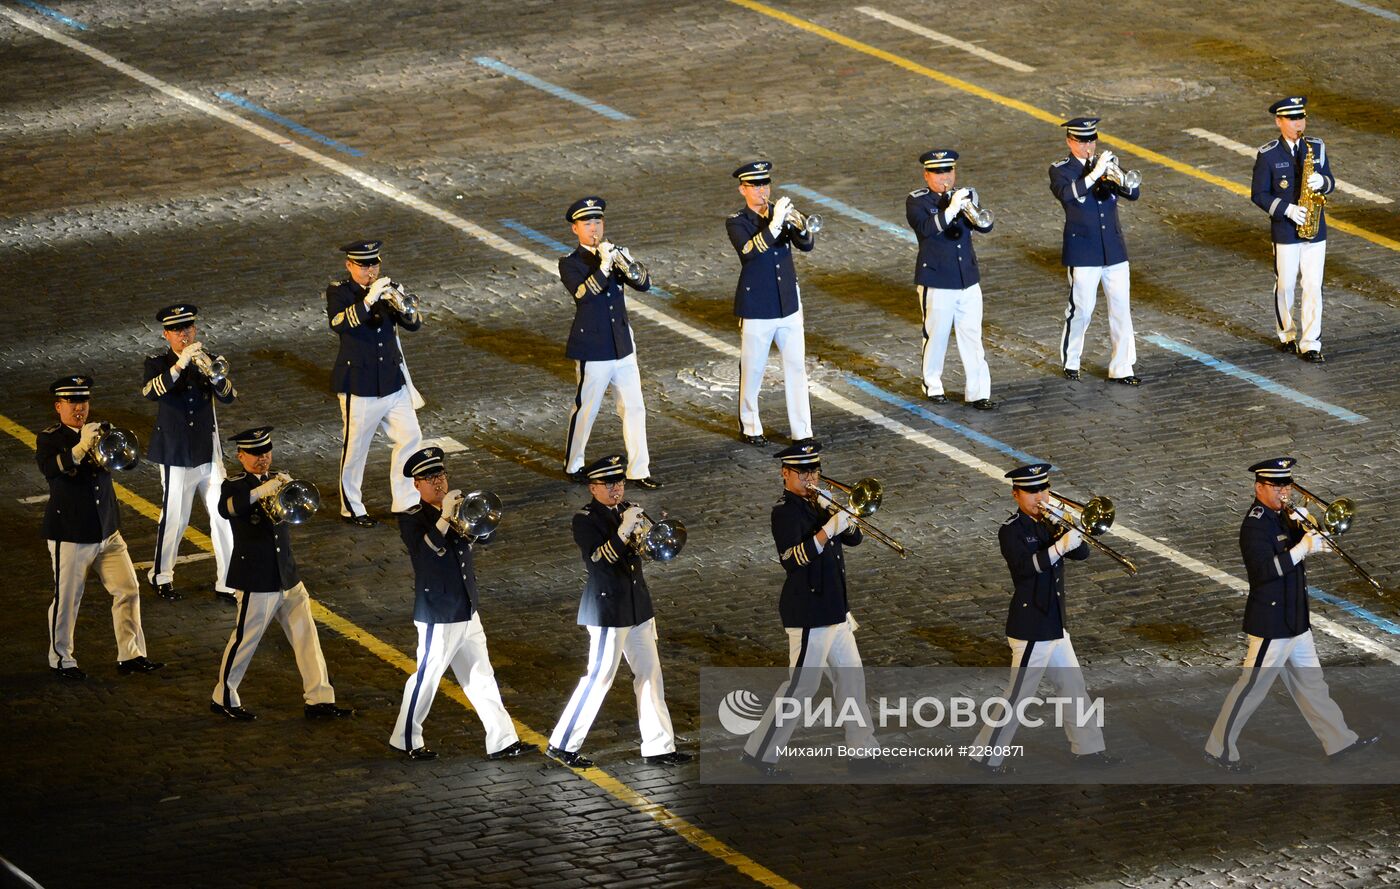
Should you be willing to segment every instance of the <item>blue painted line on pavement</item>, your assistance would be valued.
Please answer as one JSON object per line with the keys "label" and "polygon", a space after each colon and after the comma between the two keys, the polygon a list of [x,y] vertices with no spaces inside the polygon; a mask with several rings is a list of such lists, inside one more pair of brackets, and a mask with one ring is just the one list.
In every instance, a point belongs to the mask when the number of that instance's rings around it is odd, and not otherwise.
{"label": "blue painted line on pavement", "polygon": [[52,18],[78,30],[89,30],[88,25],[60,13],[56,10],[31,0],[16,0],[22,5]]}
{"label": "blue painted line on pavement", "polygon": [[[513,219],[500,219],[499,223],[534,242],[542,245],[560,254],[567,254],[572,252],[574,248],[550,237]],[[647,293],[666,299],[673,299],[674,295],[657,285],[653,282]]]}
{"label": "blue painted line on pavement", "polygon": [[860,210],[848,204],[799,184],[789,183],[780,187],[786,191],[832,209],[865,224],[915,244],[917,239],[914,233],[906,227],[902,227]]}
{"label": "blue painted line on pavement", "polygon": [[513,78],[554,96],[579,105],[610,119],[618,121],[631,121],[633,117],[606,105],[596,102],[568,89],[549,82],[490,57],[479,56],[472,59],[475,63]]}
{"label": "blue painted line on pavement", "polygon": [[1258,374],[1246,370],[1163,335],[1153,333],[1144,338],[1160,347],[1188,357],[1218,371],[1245,381],[1265,391],[1293,401],[1304,406],[1323,412],[1349,423],[1363,423],[1369,421],[1366,417],[1292,389]]}
{"label": "blue painted line on pavement", "polygon": [[1337,607],[1357,617],[1370,623],[1391,635],[1400,635],[1400,625],[1365,608],[1328,593],[1314,586],[1309,586],[1309,594],[1314,597]]}
{"label": "blue painted line on pavement", "polygon": [[992,437],[934,412],[916,403],[900,397],[855,374],[846,374],[846,379],[849,384],[866,393],[973,441],[1013,457],[1025,464],[1047,462]]}
{"label": "blue painted line on pavement", "polygon": [[1395,22],[1400,22],[1400,15],[1392,11],[1380,8],[1354,0],[1335,0],[1342,4],[1377,16]]}
{"label": "blue painted line on pavement", "polygon": [[285,128],[346,154],[356,157],[364,157],[364,152],[308,128],[290,119],[269,110],[233,93],[222,91],[215,93],[219,98],[229,103],[253,112],[277,123]]}

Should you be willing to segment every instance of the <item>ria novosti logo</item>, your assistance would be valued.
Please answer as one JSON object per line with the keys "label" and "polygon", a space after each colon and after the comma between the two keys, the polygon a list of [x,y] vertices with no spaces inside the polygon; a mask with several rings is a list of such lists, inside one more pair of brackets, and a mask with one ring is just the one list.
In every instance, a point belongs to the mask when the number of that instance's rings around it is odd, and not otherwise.
{"label": "ria novosti logo", "polygon": [[723,727],[732,734],[740,736],[748,736],[760,724],[765,711],[765,702],[754,693],[743,689],[732,691],[723,697],[718,708],[718,717]]}

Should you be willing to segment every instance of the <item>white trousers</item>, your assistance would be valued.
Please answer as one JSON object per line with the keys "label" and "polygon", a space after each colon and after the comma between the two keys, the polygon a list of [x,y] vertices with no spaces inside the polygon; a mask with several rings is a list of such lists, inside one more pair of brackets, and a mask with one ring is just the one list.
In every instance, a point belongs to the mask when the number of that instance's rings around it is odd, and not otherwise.
{"label": "white trousers", "polygon": [[[1321,331],[1323,300],[1322,286],[1326,251],[1326,240],[1315,242],[1274,245],[1276,279],[1274,291],[1276,315],[1276,333],[1282,343],[1297,341],[1299,353],[1321,349]],[[1300,323],[1295,325],[1292,314],[1297,282],[1301,272],[1302,292]]]}
{"label": "white trousers", "polygon": [[392,444],[390,479],[393,512],[404,512],[420,501],[410,479],[403,475],[403,466],[408,457],[421,447],[421,432],[412,401],[410,387],[406,385],[393,394],[379,397],[370,397],[339,394],[343,431],[343,444],[340,468],[341,516],[367,514],[361,496],[361,486],[369,447],[376,431],[382,427]]}
{"label": "white trousers", "polygon": [[741,319],[740,393],[739,412],[742,435],[762,435],[763,428],[759,415],[759,394],[771,347],[775,344],[780,352],[784,377],[786,404],[791,438],[798,440],[812,437],[811,413],[805,364],[805,337],[803,311],[800,307],[796,312],[783,318],[769,319]]}
{"label": "white trousers", "polygon": [[590,638],[589,664],[587,672],[580,680],[550,737],[550,746],[572,752],[580,749],[615,678],[621,658],[625,656],[633,674],[643,757],[659,755],[675,751],[675,737],[664,695],[664,688],[658,650],[655,619],[630,627],[587,627]]}
{"label": "white trousers", "polygon": [[923,383],[926,395],[944,394],[942,375],[950,331],[955,331],[958,350],[966,378],[964,401],[969,402],[990,398],[990,376],[982,342],[982,323],[983,305],[980,283],[963,289],[940,289],[918,286],[923,324],[923,344],[922,365]]}
{"label": "white trousers", "polygon": [[163,494],[153,566],[148,573],[148,580],[153,584],[173,583],[180,542],[188,526],[193,502],[196,496],[201,500],[208,516],[216,566],[215,589],[222,592],[232,592],[226,582],[227,570],[233,547],[231,525],[217,512],[221,487],[226,475],[221,456],[216,449],[216,460],[194,467],[160,465]]}
{"label": "white trousers", "polygon": [[212,701],[232,708],[241,705],[238,689],[264,633],[274,620],[279,621],[291,646],[302,679],[305,704],[333,703],[335,699],[304,584],[300,583],[283,592],[235,592],[238,603],[237,622],[226,646],[220,666],[218,682],[212,691]]}
{"label": "white trousers", "polygon": [[595,361],[576,361],[577,388],[568,423],[565,472],[571,473],[582,468],[585,461],[585,451],[598,410],[610,384],[615,390],[617,410],[622,423],[624,443],[628,459],[627,478],[642,479],[650,476],[645,407],[641,386],[639,369],[635,351],[623,359]]}
{"label": "white trousers", "polygon": [[1245,724],[1267,695],[1275,679],[1282,675],[1285,686],[1327,753],[1332,755],[1356,742],[1359,736],[1347,726],[1339,707],[1332,699],[1322,673],[1311,630],[1295,637],[1280,639],[1265,639],[1251,635],[1247,636],[1248,646],[1241,675],[1227,696],[1204,749],[1211,755],[1237,761],[1240,757],[1236,741]]}
{"label": "white trousers", "polygon": [[[984,724],[974,742],[974,746],[995,748],[1010,745],[1018,727],[1018,721],[1013,714],[1023,700],[1036,694],[1042,678],[1048,678],[1057,696],[1071,699],[1077,703],[1059,709],[1065,716],[1064,728],[1074,754],[1089,754],[1104,751],[1105,744],[1101,728],[1091,719],[1087,725],[1080,726],[1074,715],[1078,712],[1088,712],[1090,703],[1082,672],[1069,635],[1065,633],[1061,639],[1032,641],[1007,638],[1012,654],[1010,677],[1002,697],[1011,704],[1012,714],[1001,713],[1002,720],[1011,717],[1003,726]],[[990,766],[998,766],[1005,756],[993,754],[983,757],[981,761]]]}
{"label": "white trousers", "polygon": [[49,644],[48,662],[51,667],[60,668],[78,666],[74,654],[74,629],[89,570],[93,569],[112,598],[112,619],[119,661],[145,656],[147,652],[140,616],[139,586],[126,544],[119,531],[99,543],[81,543],[47,540],[54,576],[54,594],[48,612]]}
{"label": "white trousers", "polygon": [[860,713],[862,726],[848,720],[844,727],[847,747],[869,749],[876,746],[872,721],[866,700],[863,666],[854,635],[858,625],[849,612],[846,621],[839,624],[808,628],[788,628],[790,673],[789,679],[780,685],[762,719],[746,741],[745,753],[770,764],[779,760],[779,749],[785,746],[803,717],[777,718],[778,698],[790,698],[800,701],[809,701],[819,688],[823,674],[829,676],[833,689],[833,713],[842,713],[848,701],[854,701]]}
{"label": "white trousers", "polygon": [[1061,352],[1062,367],[1069,370],[1079,370],[1085,335],[1095,307],[1098,287],[1102,285],[1108,305],[1111,352],[1108,376],[1114,378],[1131,376],[1136,359],[1134,331],[1130,313],[1130,286],[1129,263],[1125,261],[1108,267],[1072,267],[1067,270],[1070,291],[1062,337]]}
{"label": "white trousers", "polygon": [[494,753],[516,743],[519,739],[512,721],[503,704],[488,654],[486,637],[478,614],[474,614],[469,621],[431,624],[415,621],[418,632],[417,671],[407,679],[398,717],[389,741],[391,746],[405,751],[424,746],[422,728],[445,672],[450,667],[484,727],[487,753]]}

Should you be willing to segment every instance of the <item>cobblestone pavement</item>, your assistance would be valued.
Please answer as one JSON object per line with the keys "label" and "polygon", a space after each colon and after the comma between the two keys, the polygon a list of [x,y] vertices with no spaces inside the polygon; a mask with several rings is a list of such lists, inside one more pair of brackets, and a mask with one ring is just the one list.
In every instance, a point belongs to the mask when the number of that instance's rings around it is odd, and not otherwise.
{"label": "cobblestone pavement", "polygon": [[[1314,491],[1355,497],[1363,509],[1345,543],[1390,591],[1376,595],[1334,559],[1314,569],[1327,665],[1395,663],[1400,401],[1392,350],[1400,348],[1400,220],[1393,204],[1339,191],[1328,250],[1324,366],[1309,366],[1272,348],[1271,259],[1263,215],[1228,185],[1248,184],[1251,161],[1221,144],[1270,140],[1269,101],[1302,92],[1343,181],[1397,199],[1395,18],[1332,2],[1285,15],[1268,2],[1082,5],[1049,0],[956,8],[891,0],[876,8],[800,0],[673,2],[148,2],[0,2],[0,264],[15,332],[0,343],[1,411],[17,433],[0,437],[0,532],[10,541],[1,668],[5,801],[0,852],[47,886],[743,886],[781,879],[802,886],[1373,886],[1399,882],[1400,793],[1390,786],[733,787],[641,764],[627,683],[614,689],[586,746],[607,774],[592,781],[539,759],[488,764],[477,720],[444,694],[425,727],[440,761],[407,765],[385,746],[405,677],[368,639],[412,655],[410,567],[392,530],[351,530],[325,516],[294,533],[306,581],[317,601],[356,629],[321,633],[339,699],[360,711],[352,722],[306,723],[287,645],[269,634],[243,688],[257,724],[222,724],[204,706],[233,613],[209,597],[210,561],[181,565],[185,602],[142,597],[151,656],[170,664],[152,677],[116,677],[100,589],[90,587],[76,637],[88,683],[58,685],[43,667],[44,611],[52,581],[38,529],[43,487],[22,434],[52,422],[47,382],[78,368],[97,376],[96,415],[149,435],[152,411],[139,396],[141,357],[160,347],[153,311],[178,299],[199,303],[205,342],[229,357],[242,398],[220,414],[224,429],[274,423],[279,465],[333,493],[340,435],[321,291],[342,266],[334,247],[359,235],[385,239],[386,271],[423,295],[428,323],[405,341],[427,436],[451,436],[467,449],[449,458],[454,480],[499,492],[509,513],[499,541],[480,555],[484,620],[505,701],[517,721],[547,733],[582,667],[587,641],[573,621],[581,575],[567,523],[587,495],[558,477],[574,370],[562,353],[570,302],[551,273],[565,205],[587,192],[609,198],[609,234],[644,259],[667,294],[633,301],[655,472],[668,486],[636,499],[684,518],[692,536],[681,559],[647,572],[656,596],[669,703],[680,733],[698,738],[700,667],[776,665],[786,657],[766,514],[780,487],[771,458],[734,440],[736,360],[689,331],[738,345],[730,307],[737,266],[721,224],[740,204],[729,170],[756,155],[773,159],[779,188],[828,219],[816,252],[800,257],[817,430],[836,478],[883,477],[888,495],[877,524],[911,547],[907,562],[872,544],[850,555],[850,582],[867,664],[1001,666],[1007,577],[993,540],[1011,502],[988,468],[1009,468],[1013,448],[1056,463],[1067,494],[1113,496],[1136,579],[1099,557],[1069,570],[1072,630],[1084,665],[1231,664],[1242,652],[1240,591],[1209,571],[1241,577],[1236,534],[1254,460],[1291,452]],[[1107,386],[1105,310],[1092,322],[1082,384],[1060,378],[1055,350],[1066,290],[1057,255],[1062,217],[1047,189],[1046,167],[1064,154],[1060,130],[1009,101],[1053,115],[1102,114],[1104,133],[1162,156],[1121,155],[1144,174],[1144,199],[1125,208],[1142,389]],[[918,404],[919,317],[901,211],[922,151],[940,144],[962,152],[959,174],[999,216],[995,232],[979,239],[995,414]],[[150,77],[274,132],[271,143],[154,88]],[[387,447],[376,446],[365,479],[370,510],[388,514]],[[136,560],[151,558],[155,523],[124,506],[123,528]],[[618,120],[502,73],[488,58],[628,116]],[[1022,72],[892,23],[892,16],[1034,68]],[[159,479],[145,466],[121,479],[138,497],[159,503]],[[604,409],[589,452],[622,447],[619,422]],[[780,394],[763,396],[771,433],[785,434]],[[426,205],[481,227],[479,236],[421,211]],[[960,396],[960,365],[949,358],[949,392]],[[627,795],[666,807],[656,818]]]}

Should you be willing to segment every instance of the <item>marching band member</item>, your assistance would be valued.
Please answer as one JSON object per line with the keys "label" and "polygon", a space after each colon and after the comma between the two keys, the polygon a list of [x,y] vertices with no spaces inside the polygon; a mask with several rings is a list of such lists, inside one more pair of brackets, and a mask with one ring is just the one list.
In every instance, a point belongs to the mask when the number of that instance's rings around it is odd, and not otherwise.
{"label": "marching band member", "polygon": [[1071,154],[1049,167],[1050,189],[1065,211],[1061,264],[1066,265],[1070,289],[1061,344],[1061,359],[1066,379],[1080,380],[1080,358],[1100,283],[1108,303],[1111,355],[1107,377],[1111,382],[1138,387],[1142,380],[1132,373],[1136,358],[1134,334],[1130,311],[1130,278],[1127,252],[1118,215],[1118,198],[1134,201],[1140,197],[1140,187],[1128,188],[1104,177],[1117,161],[1112,153],[1106,151],[1094,158],[1099,118],[1079,117],[1060,124],[1067,130],[1066,142]]}
{"label": "marching band member", "polygon": [[566,346],[566,355],[576,363],[577,388],[569,419],[564,472],[574,483],[587,482],[583,469],[586,447],[596,415],[609,385],[615,389],[628,459],[627,480],[649,490],[662,487],[650,474],[645,409],[634,341],[629,322],[623,284],[643,293],[652,285],[645,267],[634,261],[629,253],[604,240],[606,202],[601,197],[589,196],[574,202],[564,213],[580,246],[558,261],[560,279],[574,301],[575,315]]}
{"label": "marching band member", "polygon": [[445,672],[450,667],[485,729],[487,759],[510,759],[539,749],[521,742],[502,701],[488,653],[486,637],[479,614],[472,545],[476,538],[465,536],[452,523],[464,499],[461,490],[450,490],[441,447],[426,447],[408,457],[403,470],[421,497],[421,502],[399,515],[399,530],[414,567],[414,624],[418,631],[417,670],[407,680],[399,713],[389,744],[417,762],[436,759],[438,754],[424,745],[422,728]]}
{"label": "marching band member", "polygon": [[935,403],[946,403],[942,375],[950,331],[954,329],[966,379],[964,401],[978,410],[992,410],[997,406],[990,398],[990,377],[982,342],[982,296],[978,266],[970,231],[989,232],[992,228],[991,221],[984,227],[962,217],[965,208],[977,208],[971,189],[954,189],[958,152],[938,149],[927,152],[920,157],[926,187],[911,192],[906,201],[906,219],[918,238],[919,249],[914,276],[923,320],[922,374],[925,396]]}
{"label": "marching band member", "polygon": [[[1006,472],[1018,510],[1000,526],[998,538],[1014,587],[1006,624],[1006,637],[1012,653],[1010,681],[1002,697],[1015,710],[1024,698],[1034,696],[1045,673],[1059,696],[1083,702],[1087,711],[1088,694],[1070,636],[1065,628],[1064,585],[1064,560],[1087,560],[1090,551],[1079,530],[1069,528],[1056,536],[1049,526],[1043,508],[1049,497],[1049,465],[1031,464]],[[1006,713],[1005,725],[984,724],[973,745],[991,752],[973,759],[977,766],[995,775],[1014,771],[999,751],[1010,745],[1018,726],[1016,718]],[[1106,752],[1102,729],[1093,723],[1081,726],[1072,718],[1064,727],[1077,763],[1088,766],[1113,766],[1122,760]]]}
{"label": "marching band member", "polygon": [[591,768],[593,760],[579,752],[617,673],[621,658],[625,657],[633,673],[643,761],[655,765],[676,765],[691,761],[692,755],[675,750],[675,736],[665,698],[652,602],[633,537],[642,519],[642,507],[623,504],[626,481],[621,455],[609,455],[589,465],[586,470],[592,501],[573,516],[572,530],[588,574],[576,621],[587,628],[590,640],[589,665],[554,728],[546,752],[548,756],[573,768]]}
{"label": "marching band member", "polygon": [[800,292],[792,259],[792,247],[809,253],[815,245],[815,234],[795,225],[791,201],[785,196],[771,203],[771,162],[754,160],[733,171],[746,207],[726,220],[727,234],[741,261],[741,272],[735,295],[735,315],[741,319],[741,344],[739,416],[741,441],[756,445],[768,444],[759,415],[758,398],[771,346],[775,343],[781,353],[790,436],[798,442],[812,437],[811,413],[805,364],[805,334]]}
{"label": "marching band member", "polygon": [[110,473],[88,457],[103,430],[100,423],[90,421],[92,377],[78,375],[61,378],[50,385],[59,422],[42,430],[36,437],[36,461],[48,484],[50,493],[41,530],[50,553],[54,577],[54,595],[48,610],[49,665],[60,679],[81,680],[87,678],[74,657],[74,629],[89,570],[94,570],[112,597],[112,622],[116,638],[119,674],[146,673],[162,668],[164,663],[149,661],[141,622],[138,580],[119,526],[119,512]]}
{"label": "marching band member", "polygon": [[360,495],[367,453],[377,428],[383,428],[393,445],[390,472],[393,512],[404,512],[418,499],[412,486],[401,472],[407,455],[420,448],[421,432],[415,410],[425,404],[412,382],[402,352],[397,328],[416,332],[423,322],[416,313],[399,311],[390,301],[394,282],[380,275],[382,240],[356,241],[343,247],[349,279],[328,286],[326,300],[330,328],[339,336],[340,346],[331,378],[332,389],[338,394],[342,415],[343,441],[340,469],[341,520],[365,528],[379,523],[367,513]]}
{"label": "marching band member", "polygon": [[165,307],[156,314],[169,349],[145,360],[143,396],[157,403],[157,415],[146,458],[160,467],[163,494],[154,560],[147,577],[159,596],[172,600],[181,599],[173,584],[179,545],[188,524],[193,500],[197,496],[203,501],[209,519],[216,569],[214,597],[234,601],[227,579],[232,538],[228,522],[219,516],[217,501],[225,473],[214,402],[231,403],[238,395],[227,376],[215,381],[209,374],[210,360],[198,338],[197,307],[187,303]]}
{"label": "marching band member", "polygon": [[1248,469],[1255,474],[1254,498],[1241,526],[1239,543],[1250,587],[1242,625],[1249,641],[1241,675],[1225,699],[1205,747],[1207,761],[1229,772],[1246,773],[1254,767],[1241,759],[1237,744],[1241,730],[1282,672],[1285,685],[1329,756],[1335,757],[1360,750],[1380,740],[1378,734],[1362,738],[1347,725],[1324,680],[1311,629],[1305,558],[1333,550],[1320,533],[1306,528],[1295,514],[1304,511],[1290,503],[1294,457],[1281,457],[1258,462]]}
{"label": "marching band member", "polygon": [[[1305,240],[1297,230],[1308,220],[1308,210],[1297,203],[1304,184],[1319,194],[1329,194],[1336,188],[1327,151],[1321,138],[1305,137],[1307,97],[1297,96],[1278,100],[1269,107],[1282,137],[1259,147],[1252,172],[1252,201],[1270,216],[1276,276],[1275,288],[1276,330],[1282,351],[1299,354],[1304,361],[1321,363],[1325,360],[1321,347],[1322,292],[1327,234],[1325,210],[1320,210],[1316,234]],[[1301,272],[1302,294],[1299,325],[1294,322],[1292,313],[1296,286]],[[1310,182],[1302,182],[1304,159],[1310,147],[1314,159]]]}
{"label": "marching band member", "polygon": [[264,498],[273,497],[291,480],[285,473],[271,474],[272,452],[271,425],[249,429],[232,436],[243,471],[223,482],[218,508],[232,526],[234,547],[228,581],[236,588],[237,620],[224,651],[210,705],[211,712],[239,721],[256,720],[256,715],[241,706],[238,688],[265,631],[276,620],[280,623],[292,649],[303,683],[305,716],[310,719],[351,717],[355,710],[337,706],[304,583],[300,579],[287,523],[273,521],[264,505]]}

